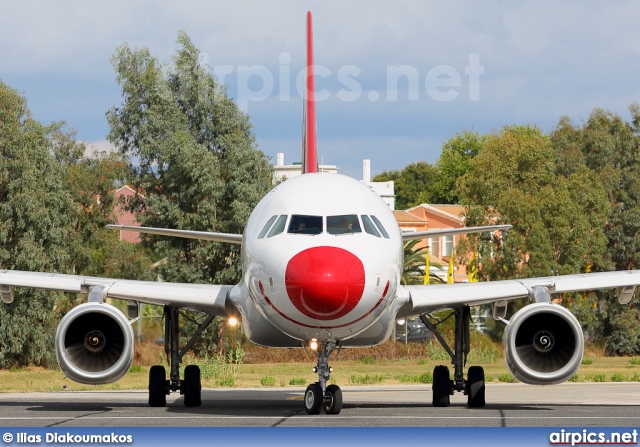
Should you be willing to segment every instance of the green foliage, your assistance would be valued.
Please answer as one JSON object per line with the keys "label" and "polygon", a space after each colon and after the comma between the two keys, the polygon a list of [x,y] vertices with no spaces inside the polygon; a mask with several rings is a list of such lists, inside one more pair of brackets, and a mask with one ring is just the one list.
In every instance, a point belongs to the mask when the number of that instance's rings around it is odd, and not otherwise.
{"label": "green foliage", "polygon": [[138,364],[132,364],[130,368],[129,369],[129,373],[147,373],[147,369],[144,367]]}
{"label": "green foliage", "polygon": [[260,380],[261,385],[265,387],[271,387],[275,386],[276,382],[276,381],[275,377],[271,376],[263,376]]}
{"label": "green foliage", "polygon": [[625,375],[621,373],[615,373],[611,375],[611,381],[614,382],[623,382],[628,381],[628,376]]}
{"label": "green foliage", "polygon": [[431,372],[426,372],[420,375],[409,375],[405,374],[396,376],[395,379],[402,383],[433,383],[433,377]]}
{"label": "green foliage", "polygon": [[438,343],[430,343],[428,347],[428,357],[432,360],[447,361],[452,360],[450,356],[444,348]]}
{"label": "green foliage", "polygon": [[235,384],[235,378],[232,376],[226,376],[221,378],[216,381],[216,385],[222,387],[233,387]]}
{"label": "green foliage", "polygon": [[385,377],[382,375],[375,375],[371,376],[368,374],[363,375],[350,375],[349,380],[349,384],[354,385],[368,385],[379,384],[385,381]]}
{"label": "green foliage", "polygon": [[[265,155],[257,149],[248,117],[239,110],[226,91],[199,61],[199,52],[185,33],[180,31],[177,41],[179,48],[170,67],[162,67],[146,48],[136,49],[126,44],[116,49],[112,62],[122,89],[123,103],[109,110],[107,116],[110,127],[109,140],[120,149],[122,155],[138,161],[137,165],[130,164],[128,180],[136,190],[144,193],[132,198],[127,206],[136,213],[136,219],[144,226],[233,233],[241,234],[252,209],[271,187],[271,168]],[[166,260],[157,266],[156,271],[165,281],[199,283],[235,284],[240,280],[241,270],[238,245],[189,239],[148,236],[143,238],[143,244],[153,250],[155,258]],[[223,352],[225,348],[223,322],[218,322],[209,326],[193,349],[200,355]],[[187,339],[196,329],[196,314],[190,313],[183,332]]]}
{"label": "green foliage", "polygon": [[587,262],[601,258],[606,250],[606,238],[603,230],[609,210],[608,200],[599,178],[584,166],[566,177],[555,175],[554,149],[549,138],[537,128],[526,126],[505,126],[501,131],[489,137],[483,151],[472,160],[473,169],[463,176],[458,183],[461,197],[478,206],[467,210],[467,225],[508,222],[514,226],[505,238],[483,241],[476,236],[469,236],[469,249],[480,254],[480,276],[489,279],[500,279],[573,273],[578,273]]}
{"label": "green foliage", "polygon": [[[416,246],[422,241],[418,240],[413,240],[405,243],[404,246],[404,256],[403,269],[401,277],[401,283],[405,285],[410,284],[422,284],[424,280],[424,273],[426,266],[427,249],[418,247]],[[444,282],[440,277],[430,272],[430,283],[435,284]],[[441,267],[439,264],[431,264],[436,267]]]}
{"label": "green foliage", "polygon": [[606,378],[605,374],[588,374],[586,375],[585,376],[585,381],[596,382],[605,382]]}
{"label": "green foliage", "polygon": [[487,142],[489,136],[480,134],[476,132],[462,131],[442,144],[442,152],[435,165],[436,173],[436,179],[430,190],[430,196],[432,203],[447,204],[457,204],[461,202],[456,187],[456,182],[472,168],[472,159],[476,157],[482,150]]}
{"label": "green foliage", "polygon": [[498,376],[498,380],[499,382],[512,383],[516,381],[515,377],[512,374],[508,373],[506,374],[501,374]]}
{"label": "green foliage", "polygon": [[[46,127],[32,119],[24,97],[0,81],[0,268],[68,273],[72,262],[72,254],[68,247],[68,242],[72,237],[77,218],[76,207],[70,194],[63,182],[65,166],[51,154],[56,143],[57,126]],[[33,364],[54,366],[53,338],[58,320],[55,311],[55,293],[16,289],[14,304],[0,306],[0,367]]]}
{"label": "green foliage", "polygon": [[433,166],[425,162],[416,162],[408,165],[401,171],[397,170],[385,171],[373,177],[373,181],[378,182],[394,181],[394,188],[396,196],[395,205],[395,209],[407,209],[422,203],[428,203],[432,202],[431,190],[430,188],[436,178],[436,171]]}
{"label": "green foliage", "polygon": [[306,379],[304,378],[293,378],[289,380],[289,385],[294,386],[302,386],[306,384]]}
{"label": "green foliage", "polygon": [[361,362],[364,364],[375,364],[376,362],[374,358],[370,356],[366,356],[361,359]]}
{"label": "green foliage", "polygon": [[[185,33],[180,31],[178,39],[179,48],[171,67],[162,67],[146,48],[135,49],[126,44],[117,49],[112,60],[123,95],[123,104],[110,110],[107,115],[111,130],[108,138],[127,156],[139,160],[139,166],[130,165],[130,182],[145,193],[134,198],[129,205],[137,214],[137,220],[146,226],[235,233],[241,234],[252,209],[271,187],[271,168],[265,155],[256,149],[249,120],[226,94],[225,89],[199,62],[199,52]],[[233,284],[240,279],[239,250],[237,245],[177,238],[149,236],[144,242],[154,248],[160,258],[168,259],[157,269],[166,281]]]}
{"label": "green foliage", "polygon": [[619,355],[633,355],[638,353],[640,338],[640,309],[632,306],[627,306],[623,307],[618,305],[612,304],[607,314],[608,318],[608,330],[607,347],[610,352]]}
{"label": "green foliage", "polygon": [[499,351],[493,343],[488,343],[470,350],[467,361],[470,363],[483,364],[490,363],[494,363],[498,359],[500,355]]}
{"label": "green foliage", "polygon": [[581,365],[591,365],[593,362],[593,360],[591,359],[584,359],[581,361]]}

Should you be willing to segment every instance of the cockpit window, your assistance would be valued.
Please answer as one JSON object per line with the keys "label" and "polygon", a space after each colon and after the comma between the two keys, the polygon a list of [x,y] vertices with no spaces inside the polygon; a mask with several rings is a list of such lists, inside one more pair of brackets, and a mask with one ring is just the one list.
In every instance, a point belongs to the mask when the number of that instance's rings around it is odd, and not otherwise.
{"label": "cockpit window", "polygon": [[364,229],[366,233],[373,235],[377,237],[381,237],[380,234],[371,220],[368,215],[361,215],[361,217],[363,224]]}
{"label": "cockpit window", "polygon": [[357,215],[353,214],[351,215],[347,215],[327,216],[327,233],[334,235],[345,234],[362,233],[361,229]]}
{"label": "cockpit window", "polygon": [[389,235],[385,229],[382,224],[376,216],[372,215],[371,216],[372,220],[373,220],[377,227],[380,231],[382,233],[383,237],[388,239],[390,238]]}
{"label": "cockpit window", "polygon": [[259,234],[258,239],[264,238],[264,237],[267,233],[278,216],[274,215],[268,220],[263,228]]}
{"label": "cockpit window", "polygon": [[321,234],[323,230],[322,225],[322,216],[298,215],[292,215],[287,232],[294,234],[299,234],[314,235]]}
{"label": "cockpit window", "polygon": [[280,215],[275,224],[269,233],[268,232],[267,238],[269,238],[282,233],[283,232],[285,228],[286,222],[288,216],[286,215]]}

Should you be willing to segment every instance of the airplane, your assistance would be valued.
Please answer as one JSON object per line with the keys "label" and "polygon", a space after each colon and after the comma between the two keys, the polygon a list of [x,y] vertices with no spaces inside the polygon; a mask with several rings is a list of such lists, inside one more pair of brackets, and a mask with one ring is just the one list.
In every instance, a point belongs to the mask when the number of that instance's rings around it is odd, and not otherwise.
{"label": "airplane", "polygon": [[[339,414],[343,406],[342,392],[336,384],[330,384],[329,356],[338,349],[378,345],[389,338],[397,320],[419,316],[450,355],[454,371],[452,380],[448,365],[438,365],[433,370],[432,405],[446,408],[456,391],[466,394],[468,407],[476,408],[485,406],[484,369],[471,365],[464,376],[470,345],[470,306],[493,304],[493,316],[507,324],[504,334],[505,358],[509,371],[523,383],[540,385],[562,383],[574,375],[581,363],[585,340],[578,320],[565,308],[552,302],[550,294],[617,287],[620,303],[629,303],[640,280],[640,271],[619,271],[471,283],[420,285],[401,285],[404,241],[447,235],[503,231],[511,227],[503,225],[402,233],[388,206],[369,186],[344,175],[319,172],[317,151],[313,67],[312,18],[308,11],[302,174],[277,185],[261,200],[251,214],[242,235],[222,233],[110,225],[110,228],[144,233],[241,244],[242,279],[237,285],[191,284],[138,281],[49,273],[0,270],[0,296],[6,305],[13,301],[13,287],[35,288],[87,294],[87,301],[71,309],[60,321],[55,338],[55,350],[60,367],[69,379],[86,384],[102,384],[116,381],[125,375],[133,361],[134,336],[131,324],[139,315],[140,302],[164,307],[165,344],[170,372],[168,379],[164,365],[150,367],[148,405],[163,408],[171,391],[182,394],[187,408],[202,404],[200,371],[197,365],[187,365],[181,379],[179,367],[184,355],[216,316],[240,321],[249,340],[261,346],[283,348],[302,347],[315,354],[318,380],[306,388],[303,401],[307,414]],[[185,346],[179,347],[179,316],[182,309],[198,311],[208,316]],[[429,317],[433,312],[451,311],[455,321],[455,340],[450,347]],[[523,298],[533,300],[506,321],[507,300]],[[127,301],[126,314],[104,300],[108,298]]]}

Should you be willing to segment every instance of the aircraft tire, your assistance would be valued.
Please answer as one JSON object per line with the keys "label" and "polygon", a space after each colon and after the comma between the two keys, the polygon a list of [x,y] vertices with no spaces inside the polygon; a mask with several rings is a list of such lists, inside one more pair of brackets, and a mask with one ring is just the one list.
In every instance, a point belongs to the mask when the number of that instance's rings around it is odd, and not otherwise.
{"label": "aircraft tire", "polygon": [[484,371],[482,367],[478,366],[471,366],[468,371],[467,381],[466,388],[467,386],[468,407],[473,408],[481,408],[485,406],[485,386]]}
{"label": "aircraft tire", "polygon": [[327,387],[325,396],[328,399],[324,402],[323,406],[326,414],[339,414],[341,410],[343,401],[342,400],[342,391],[337,385],[333,384]]}
{"label": "aircraft tire", "polygon": [[434,368],[432,388],[433,398],[432,402],[434,407],[447,407],[450,405],[449,378],[449,368],[443,365],[439,365]]}
{"label": "aircraft tire", "polygon": [[184,405],[187,407],[196,407],[201,405],[201,377],[200,368],[196,365],[186,365],[184,373]]}
{"label": "aircraft tire", "polygon": [[322,389],[319,383],[315,382],[308,386],[305,392],[304,399],[305,409],[308,414],[319,414],[323,404],[323,400]]}
{"label": "aircraft tire", "polygon": [[148,404],[152,407],[164,407],[166,404],[166,371],[163,365],[154,365],[150,368],[149,375],[149,395]]}

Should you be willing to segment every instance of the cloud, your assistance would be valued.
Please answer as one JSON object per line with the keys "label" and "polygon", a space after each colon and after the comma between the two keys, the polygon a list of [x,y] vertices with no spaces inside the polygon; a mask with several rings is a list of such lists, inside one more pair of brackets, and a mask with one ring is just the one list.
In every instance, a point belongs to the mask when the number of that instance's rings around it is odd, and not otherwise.
{"label": "cloud", "polygon": [[[232,96],[238,97],[238,67],[260,65],[273,74],[276,88],[264,102],[247,104],[261,149],[275,140],[299,140],[301,125],[301,101],[290,84],[291,96],[288,101],[278,100],[278,77],[284,65],[295,76],[304,64],[304,17],[307,9],[313,9],[316,63],[323,65],[334,75],[317,83],[335,96],[342,87],[335,75],[345,65],[357,67],[362,96],[354,101],[327,100],[318,104],[320,138],[335,141],[335,155],[342,155],[338,141],[368,141],[369,158],[387,159],[387,154],[375,152],[390,147],[377,141],[416,147],[425,142],[436,142],[462,128],[485,131],[515,122],[530,122],[549,130],[563,114],[579,122],[596,106],[625,115],[628,104],[640,98],[640,26],[640,9],[633,0],[612,3],[490,0],[483,2],[403,0],[310,1],[286,0],[272,3],[255,0],[131,1],[91,2],[34,0],[6,4],[0,17],[0,39],[11,44],[0,46],[0,78],[25,92],[36,118],[46,122],[65,119],[77,129],[80,139],[100,141],[108,131],[104,117],[106,110],[121,100],[109,59],[115,47],[126,41],[135,46],[146,46],[163,63],[170,63],[178,30],[184,29],[212,65],[231,65],[235,72],[228,79]],[[455,101],[437,102],[428,95],[423,82],[428,72],[441,64],[455,68],[461,75],[463,84]],[[397,102],[387,100],[387,67],[412,66],[419,75],[419,101],[409,101],[407,90],[399,90]],[[464,72],[470,54],[478,54],[485,73],[480,78],[479,101],[469,101]],[[397,154],[400,163],[409,163],[417,152],[412,149]],[[350,171],[359,171],[360,161],[353,159]],[[288,63],[281,63],[282,52],[290,56]]]}

